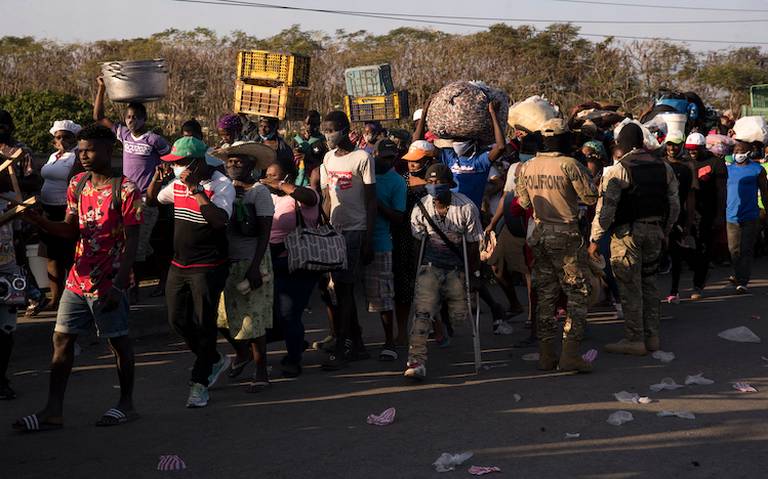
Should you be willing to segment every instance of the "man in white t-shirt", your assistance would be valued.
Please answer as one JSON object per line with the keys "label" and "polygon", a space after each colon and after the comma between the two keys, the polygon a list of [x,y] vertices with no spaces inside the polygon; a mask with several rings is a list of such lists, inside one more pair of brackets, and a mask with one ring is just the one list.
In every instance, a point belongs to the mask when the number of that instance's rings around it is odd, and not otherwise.
{"label": "man in white t-shirt", "polygon": [[332,277],[337,300],[335,323],[337,340],[335,350],[322,365],[325,370],[338,370],[350,360],[369,358],[362,340],[362,334],[358,319],[354,293],[356,273],[360,263],[367,264],[373,260],[372,237],[377,210],[374,165],[370,156],[365,150],[357,149],[349,138],[350,123],[346,114],[340,111],[334,111],[326,115],[321,127],[329,150],[320,169],[320,180],[323,197],[323,208],[334,228],[344,234],[347,250],[347,269],[333,273]]}

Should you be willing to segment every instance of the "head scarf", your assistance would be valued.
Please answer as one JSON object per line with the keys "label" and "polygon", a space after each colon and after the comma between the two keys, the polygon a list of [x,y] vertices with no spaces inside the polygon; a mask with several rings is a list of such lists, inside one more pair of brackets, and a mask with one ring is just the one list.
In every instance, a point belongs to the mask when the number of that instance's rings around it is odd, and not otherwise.
{"label": "head scarf", "polygon": [[226,114],[219,118],[217,125],[217,128],[229,131],[233,131],[240,132],[242,129],[242,122],[238,115],[232,114]]}
{"label": "head scarf", "polygon": [[606,151],[604,145],[600,142],[595,140],[591,140],[584,143],[583,146],[589,148],[593,150],[603,159],[607,159]]}

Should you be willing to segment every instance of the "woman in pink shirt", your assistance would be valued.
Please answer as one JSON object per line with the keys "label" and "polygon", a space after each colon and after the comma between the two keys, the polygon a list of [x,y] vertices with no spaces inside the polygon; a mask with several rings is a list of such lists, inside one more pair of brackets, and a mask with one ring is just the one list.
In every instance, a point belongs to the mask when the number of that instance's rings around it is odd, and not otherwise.
{"label": "woman in pink shirt", "polygon": [[260,181],[270,189],[275,210],[270,237],[270,244],[274,278],[274,314],[273,327],[283,332],[288,353],[281,361],[281,368],[284,377],[298,377],[301,373],[302,354],[305,348],[302,314],[307,305],[319,275],[311,271],[302,271],[288,272],[288,253],[284,243],[285,237],[297,228],[297,207],[307,227],[316,227],[319,213],[319,194],[310,188],[294,185],[296,171],[285,171],[284,166],[274,163],[267,169],[265,178]]}

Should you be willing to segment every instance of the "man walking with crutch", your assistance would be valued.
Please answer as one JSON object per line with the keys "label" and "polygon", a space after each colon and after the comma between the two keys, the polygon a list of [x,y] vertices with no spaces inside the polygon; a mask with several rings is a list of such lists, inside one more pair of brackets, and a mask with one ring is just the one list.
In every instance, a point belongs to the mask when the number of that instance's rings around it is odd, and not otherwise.
{"label": "man walking with crutch", "polygon": [[432,322],[439,319],[440,307],[445,301],[451,320],[460,323],[466,318],[469,312],[468,302],[469,290],[474,288],[479,278],[479,242],[482,238],[483,233],[477,208],[471,200],[461,193],[450,192],[455,185],[450,169],[441,163],[429,167],[425,178],[428,195],[418,202],[411,216],[411,225],[414,236],[422,242],[414,295],[415,315],[411,329],[409,354],[405,376],[420,379],[426,377],[427,341]]}

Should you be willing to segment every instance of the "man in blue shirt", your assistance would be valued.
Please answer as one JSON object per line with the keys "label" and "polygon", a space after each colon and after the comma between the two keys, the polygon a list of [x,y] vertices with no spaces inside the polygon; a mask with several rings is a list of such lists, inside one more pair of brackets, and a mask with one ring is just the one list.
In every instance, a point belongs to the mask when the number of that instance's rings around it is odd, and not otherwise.
{"label": "man in blue shirt", "polygon": [[[383,361],[392,361],[398,359],[394,337],[394,281],[392,265],[392,253],[393,245],[390,224],[404,222],[405,216],[407,187],[404,179],[392,167],[399,154],[398,146],[390,139],[381,139],[375,144],[374,153],[376,180],[377,214],[372,238],[373,242],[374,261],[365,268],[365,287],[369,312],[380,313],[385,335],[385,343],[378,358]],[[407,317],[397,318],[398,334],[403,337],[407,322]]]}
{"label": "man in blue shirt", "polygon": [[728,279],[736,286],[737,294],[748,294],[747,285],[751,275],[751,269],[755,244],[759,230],[759,218],[760,214],[757,198],[758,190],[765,205],[768,198],[768,182],[765,170],[758,163],[751,161],[751,144],[737,139],[733,154],[734,162],[727,166],[728,173],[727,186],[726,215],[726,224],[728,245],[735,274]]}
{"label": "man in blue shirt", "polygon": [[[451,169],[457,186],[452,191],[462,193],[471,199],[480,210],[484,193],[492,164],[501,158],[505,152],[506,144],[504,135],[497,117],[499,105],[496,101],[488,105],[489,114],[493,124],[495,143],[490,149],[482,145],[475,139],[465,139],[455,138],[451,148],[439,148],[438,159]],[[423,119],[426,118],[430,103],[429,100],[424,106],[422,116],[419,120],[414,135],[414,140],[424,139],[425,129],[425,123]]]}

